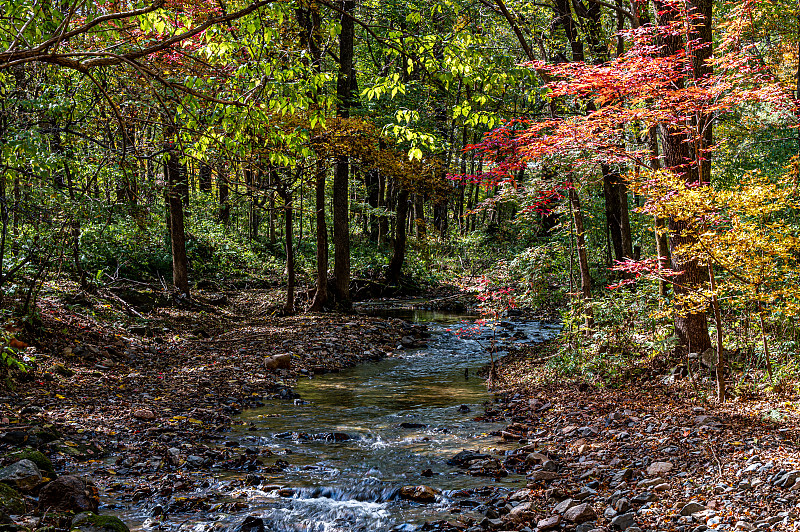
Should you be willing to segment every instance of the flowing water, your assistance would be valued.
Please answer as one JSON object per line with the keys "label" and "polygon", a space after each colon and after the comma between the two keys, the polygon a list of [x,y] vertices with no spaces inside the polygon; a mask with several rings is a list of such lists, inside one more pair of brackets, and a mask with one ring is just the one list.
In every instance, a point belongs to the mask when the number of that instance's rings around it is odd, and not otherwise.
{"label": "flowing water", "polygon": [[[445,462],[462,449],[495,452],[498,438],[489,434],[502,426],[477,420],[483,411],[482,403],[490,399],[483,380],[475,372],[489,361],[488,350],[499,335],[507,342],[538,342],[557,333],[556,326],[530,322],[508,324],[498,330],[476,328],[473,317],[414,311],[401,316],[429,324],[429,347],[397,351],[384,361],[362,365],[342,372],[301,380],[296,390],[303,400],[272,402],[263,408],[246,411],[240,418],[249,424],[230,436],[240,445],[270,456],[283,470],[266,475],[259,486],[235,489],[231,496],[247,503],[247,510],[186,522],[180,529],[198,531],[236,528],[248,515],[262,518],[267,530],[278,532],[341,532],[413,530],[426,521],[456,517],[451,510],[455,505],[466,515],[479,501],[464,502],[464,490],[489,485],[517,488],[525,485],[525,478],[512,475],[496,481],[486,477],[472,477]],[[408,485],[426,485],[441,491],[434,503],[424,504],[399,499],[399,488]]]}

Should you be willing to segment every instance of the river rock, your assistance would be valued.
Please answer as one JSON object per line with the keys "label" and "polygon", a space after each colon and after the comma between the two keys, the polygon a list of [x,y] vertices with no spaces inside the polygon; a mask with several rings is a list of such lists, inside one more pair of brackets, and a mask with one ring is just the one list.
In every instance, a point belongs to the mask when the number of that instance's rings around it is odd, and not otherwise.
{"label": "river rock", "polygon": [[22,431],[14,430],[0,434],[0,440],[1,442],[16,446],[20,446],[26,443],[29,439],[28,434]]}
{"label": "river rock", "polygon": [[569,498],[558,503],[553,509],[553,513],[563,514],[572,507],[577,506],[579,502]]}
{"label": "river rock", "polygon": [[611,524],[613,528],[620,530],[627,530],[631,527],[635,525],[635,512],[629,512],[617,516],[612,519]]}
{"label": "river rock", "polygon": [[249,516],[244,519],[237,532],[265,532],[265,524],[262,518],[254,516]]}
{"label": "river rock", "polygon": [[535,518],[536,512],[536,505],[532,502],[524,502],[512,508],[506,517],[513,522],[520,523],[525,523],[530,521]]}
{"label": "river rock", "polygon": [[113,516],[101,516],[91,512],[84,512],[77,515],[72,521],[71,528],[71,532],[77,531],[86,532],[131,532],[126,524],[117,517]]}
{"label": "river rock", "polygon": [[528,480],[533,482],[537,482],[541,481],[548,482],[560,478],[560,476],[558,473],[546,471],[535,471],[527,476]]}
{"label": "river rock", "polygon": [[24,513],[26,509],[23,497],[15,490],[9,486],[0,483],[0,514],[20,515]]}
{"label": "river rock", "polygon": [[410,336],[403,336],[401,339],[401,345],[404,347],[413,347],[416,341],[414,337]]}
{"label": "river rock", "polygon": [[539,531],[544,531],[554,529],[558,527],[561,523],[562,519],[560,515],[555,515],[539,521],[538,520],[537,527]]}
{"label": "river rock", "polygon": [[647,469],[647,475],[650,476],[662,475],[670,472],[674,468],[674,464],[670,462],[653,462]]}
{"label": "river rock", "polygon": [[417,486],[405,486],[400,489],[399,494],[400,498],[417,502],[429,503],[435,501],[437,496],[440,492],[434,488],[423,485]]}
{"label": "river rock", "polygon": [[41,452],[35,449],[27,448],[9,453],[4,457],[10,461],[30,460],[34,463],[42,474],[50,479],[56,478],[56,475],[51,460]]}
{"label": "river rock", "polygon": [[633,504],[641,505],[646,503],[657,500],[657,496],[651,492],[647,491],[638,494],[629,500]]}
{"label": "river rock", "polygon": [[83,512],[97,512],[99,504],[99,491],[93,482],[86,478],[70,475],[59,477],[59,478],[49,483],[41,490],[39,498],[39,509],[44,510]]}
{"label": "river rock", "polygon": [[583,503],[570,508],[565,512],[564,517],[567,520],[578,524],[597,519],[597,514],[589,503]]}
{"label": "river rock", "polygon": [[134,418],[141,420],[148,421],[153,421],[156,417],[155,413],[151,409],[141,408],[140,409],[134,410],[132,414]]}
{"label": "river rock", "polygon": [[349,441],[357,439],[345,433],[333,432],[328,433],[321,433],[315,434],[310,438],[316,441],[334,442],[335,443]]}
{"label": "river rock", "polygon": [[7,484],[16,489],[24,492],[33,490],[43,482],[43,478],[41,473],[35,463],[27,458],[14,463],[0,470],[0,482]]}
{"label": "river rock", "polygon": [[448,465],[455,466],[463,467],[467,465],[473,460],[486,459],[491,458],[490,455],[483,454],[472,451],[462,450],[446,462]]}
{"label": "river rock", "polygon": [[280,354],[269,357],[266,358],[264,362],[265,368],[268,370],[291,369],[291,354],[286,353],[284,354]]}
{"label": "river rock", "polygon": [[695,513],[705,510],[706,508],[705,506],[695,501],[691,501],[685,505],[684,505],[680,512],[680,516],[689,516]]}
{"label": "river rock", "polygon": [[540,464],[548,461],[549,457],[541,453],[537,452],[533,452],[526,455],[525,460],[526,464],[531,465]]}

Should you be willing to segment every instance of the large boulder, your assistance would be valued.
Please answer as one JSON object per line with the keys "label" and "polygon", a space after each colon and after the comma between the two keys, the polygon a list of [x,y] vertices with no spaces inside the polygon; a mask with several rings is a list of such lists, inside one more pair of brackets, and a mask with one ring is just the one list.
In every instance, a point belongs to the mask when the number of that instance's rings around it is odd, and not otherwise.
{"label": "large boulder", "polygon": [[72,521],[70,529],[73,532],[79,531],[82,532],[130,532],[129,528],[118,517],[112,516],[101,516],[91,512],[83,512],[76,516]]}
{"label": "large boulder", "polygon": [[23,497],[14,489],[4,484],[0,484],[0,514],[20,515],[25,513],[26,509],[25,503]]}
{"label": "large boulder", "polygon": [[77,476],[67,475],[59,478],[47,484],[41,491],[39,495],[39,506],[41,510],[84,512],[96,512],[99,505],[99,493],[97,488],[91,480]]}
{"label": "large boulder", "polygon": [[43,476],[34,462],[25,458],[16,462],[0,470],[0,482],[4,483],[22,492],[28,492],[33,490],[43,483]]}

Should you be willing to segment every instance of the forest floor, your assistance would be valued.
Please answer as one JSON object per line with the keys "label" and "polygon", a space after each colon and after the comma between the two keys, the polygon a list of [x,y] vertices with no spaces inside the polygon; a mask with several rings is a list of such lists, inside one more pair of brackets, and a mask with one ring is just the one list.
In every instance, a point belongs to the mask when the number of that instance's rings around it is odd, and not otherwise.
{"label": "forest floor", "polygon": [[520,442],[520,447],[504,460],[503,467],[527,475],[529,488],[501,497],[487,513],[486,529],[509,530],[664,530],[701,532],[705,530],[800,530],[800,419],[798,395],[777,395],[734,399],[723,404],[699,399],[698,387],[709,387],[710,378],[694,385],[687,379],[649,375],[619,383],[617,387],[591,386],[581,382],[564,382],[555,378],[531,379],[531,375],[544,375],[542,360],[549,347],[540,345],[525,353],[517,353],[502,360],[495,383],[499,401],[491,415],[512,423],[500,434],[504,440]]}
{"label": "forest floor", "polygon": [[[0,402],[0,467],[13,463],[27,447],[43,449],[60,475],[91,473],[99,488],[131,500],[158,494],[184,500],[187,512],[206,502],[191,498],[199,479],[185,468],[201,470],[213,462],[244,473],[258,463],[246,450],[227,446],[223,436],[242,409],[260,406],[265,398],[295,399],[292,389],[296,379],[382,358],[402,347],[424,343],[425,329],[399,320],[336,313],[275,317],[276,292],[247,290],[227,293],[199,293],[192,305],[160,307],[147,301],[116,300],[117,294],[69,299],[45,296],[40,301],[42,322],[27,354],[36,356],[36,369]],[[721,405],[701,400],[687,379],[669,383],[651,373],[613,388],[547,379],[532,382],[530,375],[543,375],[541,347],[504,358],[495,381],[496,403],[487,407],[486,416],[509,424],[496,436],[511,452],[468,457],[460,463],[466,473],[499,478],[508,474],[526,474],[529,487],[508,493],[494,484],[480,493],[462,494],[477,501],[482,520],[461,515],[462,502],[454,500],[451,520],[426,524],[428,530],[577,530],[668,530],[695,532],[706,530],[800,530],[800,466],[798,396],[776,396],[735,400]],[[37,508],[37,485],[22,498],[28,515],[11,521],[0,491],[0,525],[14,531],[69,528],[70,516],[53,512],[59,507]],[[448,300],[459,295],[449,288],[430,297]]]}

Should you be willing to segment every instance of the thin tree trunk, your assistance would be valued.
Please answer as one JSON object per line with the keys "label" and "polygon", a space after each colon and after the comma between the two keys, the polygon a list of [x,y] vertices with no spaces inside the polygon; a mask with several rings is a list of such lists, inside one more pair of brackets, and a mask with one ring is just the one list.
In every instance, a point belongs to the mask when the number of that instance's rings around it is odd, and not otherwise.
{"label": "thin tree trunk", "polygon": [[581,291],[584,301],[585,323],[587,329],[593,327],[593,313],[591,301],[592,280],[591,278],[588,260],[588,255],[585,240],[583,218],[579,196],[574,186],[569,186],[569,199],[575,228],[576,238],[576,246],[578,254],[578,262],[581,280]]}
{"label": "thin tree trunk", "polygon": [[189,296],[188,263],[185,246],[185,235],[183,205],[180,190],[180,182],[178,157],[175,151],[174,143],[168,140],[168,154],[165,163],[165,173],[167,177],[167,193],[169,216],[168,215],[173,269],[173,285],[182,295]]}
{"label": "thin tree trunk", "polygon": [[325,212],[325,196],[326,174],[321,162],[318,162],[315,186],[316,235],[316,260],[317,264],[316,285],[316,291],[311,305],[309,310],[318,312],[323,310],[328,298],[328,245],[327,226]]}
{"label": "thin tree trunk", "polygon": [[219,219],[226,227],[230,221],[229,187],[227,176],[224,171],[222,160],[218,163],[217,178],[217,182],[219,197]]}
{"label": "thin tree trunk", "polygon": [[285,245],[286,259],[287,281],[286,302],[284,308],[285,314],[289,315],[294,313],[294,297],[296,277],[295,276],[295,258],[293,238],[293,227],[292,192],[286,189],[281,195],[284,202],[285,228]]}
{"label": "thin tree trunk", "polygon": [[[379,206],[383,209],[387,209],[387,202],[386,198],[387,194],[386,177],[382,172],[378,172],[378,180],[379,190],[378,194]],[[382,244],[387,239],[388,231],[388,217],[384,215],[381,215],[378,220],[378,236],[377,240],[378,244]]]}
{"label": "thin tree trunk", "polygon": [[712,295],[712,304],[714,312],[716,331],[716,343],[717,359],[716,370],[717,394],[719,402],[724,402],[726,399],[726,391],[724,375],[726,362],[724,356],[722,333],[722,323],[720,309],[716,291],[716,283],[712,264],[709,261],[708,270]]}
{"label": "thin tree trunk", "polygon": [[407,235],[406,230],[406,220],[409,209],[409,192],[405,189],[401,189],[398,193],[395,228],[396,226],[396,231],[393,248],[393,254],[387,272],[386,280],[388,284],[395,284],[399,281],[404,259]]}

